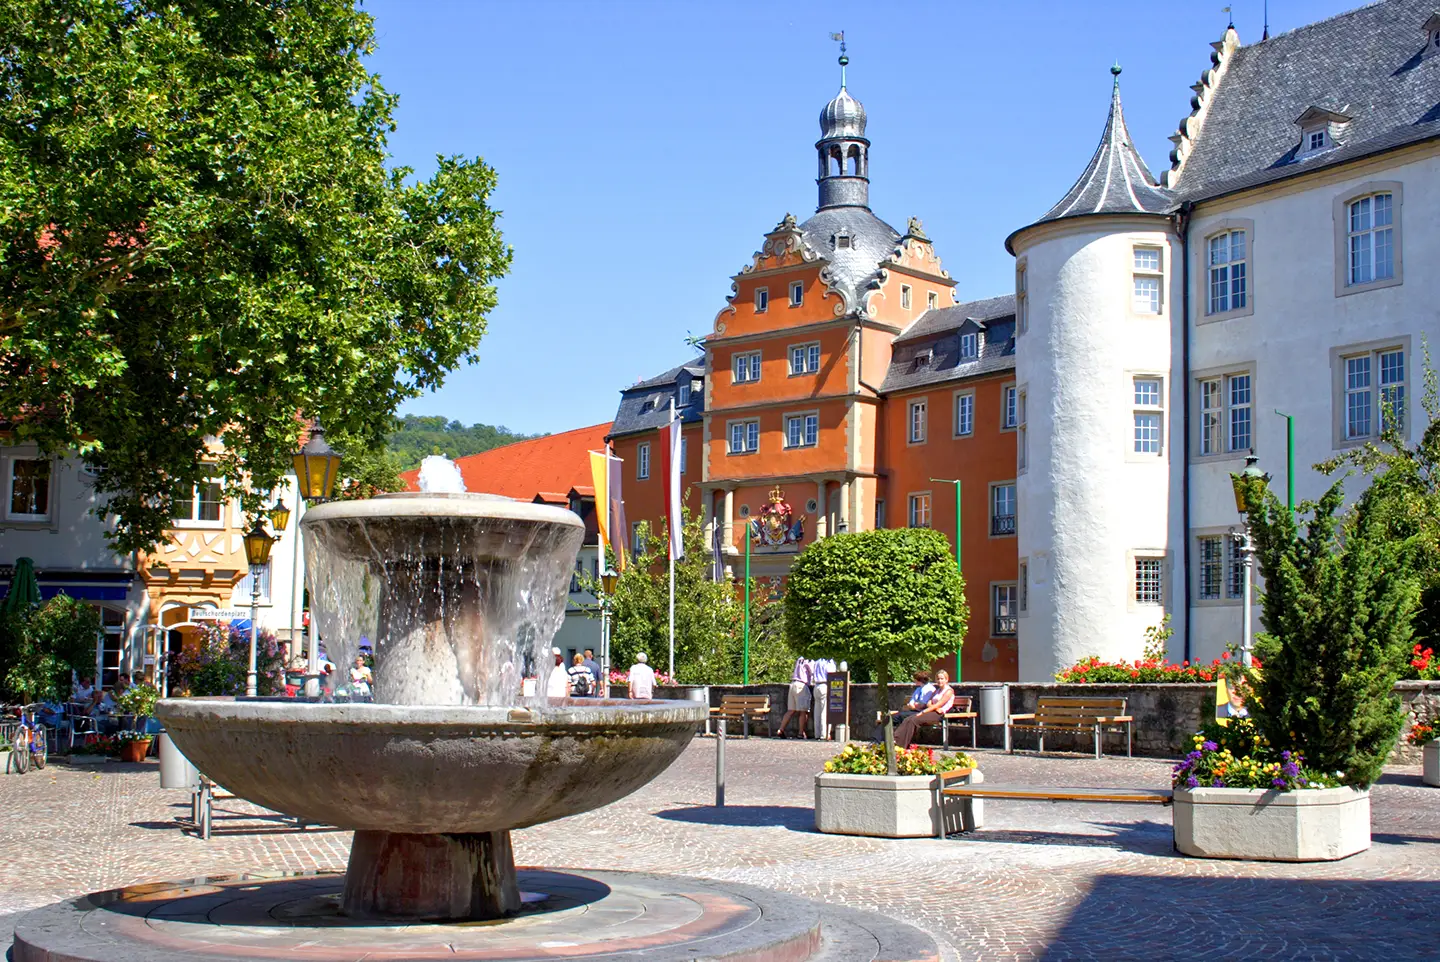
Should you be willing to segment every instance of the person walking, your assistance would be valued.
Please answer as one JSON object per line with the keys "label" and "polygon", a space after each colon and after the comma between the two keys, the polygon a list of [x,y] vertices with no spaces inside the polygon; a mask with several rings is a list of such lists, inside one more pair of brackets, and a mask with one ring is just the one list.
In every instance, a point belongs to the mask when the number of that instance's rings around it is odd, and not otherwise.
{"label": "person walking", "polygon": [[601,666],[595,661],[593,649],[586,648],[584,652],[584,665],[591,673],[593,677],[592,693],[597,696],[603,695],[604,690]]}
{"label": "person walking", "polygon": [[585,658],[583,654],[577,652],[568,673],[571,697],[591,697],[594,693],[594,677],[585,663]]}
{"label": "person walking", "polygon": [[786,738],[786,729],[791,718],[798,716],[798,728],[796,737],[809,738],[807,728],[811,706],[811,686],[813,679],[811,661],[799,656],[795,662],[787,696],[787,711],[783,716],[775,737]]}
{"label": "person walking", "polygon": [[629,699],[652,699],[655,679],[655,672],[647,663],[648,659],[646,653],[641,652],[636,655],[636,663],[631,666],[628,677],[629,685]]}
{"label": "person walking", "polygon": [[836,670],[836,662],[827,658],[813,660],[811,668],[812,680],[811,692],[812,696],[812,716],[814,720],[814,737],[827,740],[830,736],[828,725],[828,675]]}
{"label": "person walking", "polygon": [[564,659],[560,648],[552,647],[553,665],[547,678],[546,695],[551,698],[564,698],[570,695],[570,686],[568,674],[564,664]]}

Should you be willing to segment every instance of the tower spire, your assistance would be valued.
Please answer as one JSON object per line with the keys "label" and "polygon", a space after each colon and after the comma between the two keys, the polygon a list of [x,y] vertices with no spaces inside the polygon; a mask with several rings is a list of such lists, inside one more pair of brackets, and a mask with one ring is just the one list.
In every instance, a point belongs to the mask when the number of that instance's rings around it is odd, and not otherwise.
{"label": "tower spire", "polygon": [[841,85],[842,91],[846,86],[846,68],[849,62],[845,44],[844,31],[831,34],[831,40],[840,42],[840,55],[838,60],[841,70]]}

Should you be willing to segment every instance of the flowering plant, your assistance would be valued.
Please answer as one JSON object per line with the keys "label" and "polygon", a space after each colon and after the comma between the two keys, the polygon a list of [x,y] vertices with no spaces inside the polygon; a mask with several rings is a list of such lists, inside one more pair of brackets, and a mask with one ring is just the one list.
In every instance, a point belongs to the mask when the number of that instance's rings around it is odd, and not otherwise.
{"label": "flowering plant", "polygon": [[87,734],[82,742],[86,752],[100,755],[115,756],[119,754],[119,740],[113,736],[97,734]]}
{"label": "flowering plant", "polygon": [[1412,678],[1422,680],[1440,680],[1440,658],[1436,658],[1433,649],[1417,643],[1413,648],[1409,666],[1411,670],[1407,675]]}
{"label": "flowering plant", "polygon": [[123,743],[153,740],[154,736],[147,732],[136,730],[125,730],[117,733],[113,738],[116,743]]}
{"label": "flowering plant", "polygon": [[[609,681],[611,685],[628,685],[629,680],[628,671],[611,668],[609,675]],[[657,670],[655,674],[655,684],[662,686],[671,686],[675,684],[674,679],[665,673]]]}
{"label": "flowering plant", "polygon": [[[901,748],[897,746],[895,750],[897,775],[932,775],[961,768],[976,768],[975,760],[965,752],[936,754],[932,748]],[[883,745],[866,743],[847,743],[840,752],[825,762],[824,771],[828,773],[875,775],[886,775],[886,759]]]}
{"label": "flowering plant", "polygon": [[1177,788],[1217,787],[1290,791],[1299,789],[1336,787],[1340,782],[1306,767],[1302,753],[1286,751],[1275,752],[1251,719],[1236,718],[1227,727],[1211,723],[1193,737],[1193,750],[1172,771],[1172,787]]}
{"label": "flowering plant", "polygon": [[1438,737],[1432,725],[1427,723],[1416,723],[1411,729],[1407,736],[1407,741],[1413,745],[1420,745],[1435,739]]}

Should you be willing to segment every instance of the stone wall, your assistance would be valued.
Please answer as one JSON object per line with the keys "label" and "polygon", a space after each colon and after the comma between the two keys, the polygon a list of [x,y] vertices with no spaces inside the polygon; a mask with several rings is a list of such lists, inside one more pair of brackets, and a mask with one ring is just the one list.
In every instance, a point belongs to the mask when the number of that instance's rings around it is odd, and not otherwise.
{"label": "stone wall", "polygon": [[[1190,737],[1214,711],[1214,685],[1207,684],[1068,685],[1010,683],[1009,711],[1013,714],[1033,712],[1040,696],[1125,697],[1128,714],[1133,715],[1133,749],[1136,756],[1177,757],[1190,749]],[[708,686],[708,692],[692,688],[656,688],[656,698],[708,697],[711,707],[718,707],[725,694],[762,694],[770,697],[769,725],[752,728],[753,733],[776,731],[785,711],[787,684]],[[1407,708],[1405,733],[1418,721],[1440,725],[1440,682],[1400,682],[1395,689]],[[856,683],[851,690],[851,739],[877,738],[877,685]],[[1046,738],[1046,749],[1093,751],[1091,736],[1050,734]],[[1004,727],[981,725],[976,735],[980,747],[1003,748]],[[1408,746],[1403,737],[1392,758],[1394,764],[1419,764],[1420,748]],[[903,707],[914,685],[891,685],[888,700],[891,710]],[[1108,735],[1104,741],[1105,754],[1124,754],[1124,735]],[[1014,745],[1022,750],[1035,748],[1035,732],[1015,732]],[[955,686],[959,694],[971,696],[978,712],[980,685],[962,684]],[[960,729],[951,733],[952,744],[969,746],[969,729]]]}

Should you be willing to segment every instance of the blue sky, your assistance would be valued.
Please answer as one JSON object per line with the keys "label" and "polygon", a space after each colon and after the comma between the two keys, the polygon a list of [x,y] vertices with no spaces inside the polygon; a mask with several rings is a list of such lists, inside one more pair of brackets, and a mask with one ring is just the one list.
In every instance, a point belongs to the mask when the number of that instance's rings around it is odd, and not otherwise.
{"label": "blue sky", "polygon": [[[1122,93],[1131,135],[1156,176],[1168,166],[1169,136],[1189,110],[1190,93],[1227,21],[1221,0],[1143,5],[1105,0],[977,2],[678,2],[369,0],[379,44],[371,65],[400,100],[391,147],[396,161],[429,175],[436,154],[482,155],[498,172],[502,230],[516,252],[475,364],[453,371],[443,387],[401,409],[531,432],[560,431],[613,418],[620,388],[688,359],[685,335],[708,333],[738,270],[786,211],[804,220],[815,208],[817,113],[838,88],[837,46],[828,34],[844,29],[850,51],[849,88],[869,112],[872,209],[894,226],[919,215],[964,300],[1004,293],[1014,285],[1003,237],[1036,218],[1064,194],[1094,150],[1107,112],[1112,61],[1123,64]],[[1354,0],[1270,0],[1272,35],[1351,8]],[[1235,0],[1233,15],[1243,43],[1260,39],[1262,2]]]}

